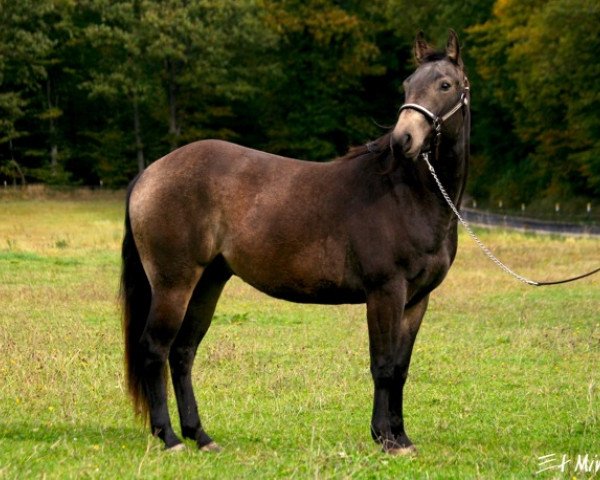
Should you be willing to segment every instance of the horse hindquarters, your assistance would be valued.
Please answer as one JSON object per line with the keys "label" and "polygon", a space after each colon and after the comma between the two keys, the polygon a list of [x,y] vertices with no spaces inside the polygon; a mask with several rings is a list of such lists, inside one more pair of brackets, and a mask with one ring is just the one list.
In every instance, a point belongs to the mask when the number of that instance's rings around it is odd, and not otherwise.
{"label": "horse hindquarters", "polygon": [[196,266],[167,268],[157,255],[149,255],[150,249],[144,248],[146,268],[149,264],[154,276],[148,276],[144,267],[137,242],[140,237],[134,238],[128,198],[128,206],[125,223],[125,233],[122,250],[123,266],[121,291],[124,313],[123,325],[125,341],[127,378],[129,391],[132,397],[136,411],[146,419],[149,413],[152,432],[163,440],[167,448],[177,447],[181,442],[172,429],[167,407],[165,378],[166,364],[171,345],[175,339],[183,321],[192,292],[202,272],[201,268]]}

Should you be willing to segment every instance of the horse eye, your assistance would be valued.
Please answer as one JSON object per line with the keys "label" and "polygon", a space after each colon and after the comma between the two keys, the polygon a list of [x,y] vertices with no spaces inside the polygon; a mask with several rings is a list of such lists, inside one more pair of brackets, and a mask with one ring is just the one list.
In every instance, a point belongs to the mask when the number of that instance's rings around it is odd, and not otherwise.
{"label": "horse eye", "polygon": [[445,91],[449,90],[451,86],[451,84],[447,82],[443,82],[441,85],[441,89]]}

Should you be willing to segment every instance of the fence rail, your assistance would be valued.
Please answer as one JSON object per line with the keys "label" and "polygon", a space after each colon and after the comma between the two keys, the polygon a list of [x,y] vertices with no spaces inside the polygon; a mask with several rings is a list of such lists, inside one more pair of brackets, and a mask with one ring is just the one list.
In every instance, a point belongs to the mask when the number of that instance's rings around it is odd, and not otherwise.
{"label": "fence rail", "polygon": [[600,225],[572,222],[566,222],[550,221],[493,213],[475,209],[462,207],[460,212],[468,222],[474,225],[488,227],[499,227],[527,232],[584,236],[600,236]]}

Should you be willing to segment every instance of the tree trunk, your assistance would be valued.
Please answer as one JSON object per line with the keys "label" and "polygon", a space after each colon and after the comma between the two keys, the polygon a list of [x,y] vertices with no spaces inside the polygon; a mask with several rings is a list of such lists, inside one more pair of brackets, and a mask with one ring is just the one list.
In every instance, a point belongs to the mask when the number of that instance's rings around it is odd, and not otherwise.
{"label": "tree trunk", "polygon": [[169,130],[170,146],[171,150],[175,150],[179,145],[180,128],[179,127],[177,117],[177,91],[175,79],[176,78],[175,65],[174,61],[167,59],[166,62],[166,66],[168,78],[168,92],[169,114]]}
{"label": "tree trunk", "polygon": [[[18,162],[12,158],[9,164],[15,169],[21,181],[21,185],[25,187],[26,181],[26,180],[22,170]],[[13,175],[13,184],[16,188],[17,183],[16,178],[17,180],[17,175]]]}
{"label": "tree trunk", "polygon": [[50,160],[51,170],[52,174],[56,174],[58,167],[58,147],[56,139],[56,128],[54,118],[54,114],[52,111],[55,105],[53,105],[51,91],[51,82],[49,77],[46,82],[47,96],[47,105],[50,112],[49,118],[49,131],[50,153]]}
{"label": "tree trunk", "polygon": [[135,145],[137,154],[137,163],[139,172],[143,171],[145,167],[145,161],[144,157],[143,144],[141,136],[140,118],[139,111],[139,104],[138,99],[136,94],[134,94],[133,99],[134,128],[135,141]]}

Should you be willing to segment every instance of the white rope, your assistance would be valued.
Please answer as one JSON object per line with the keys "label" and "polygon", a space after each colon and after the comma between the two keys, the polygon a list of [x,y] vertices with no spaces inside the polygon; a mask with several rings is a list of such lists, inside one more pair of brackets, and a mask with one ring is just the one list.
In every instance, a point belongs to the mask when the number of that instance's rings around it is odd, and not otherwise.
{"label": "white rope", "polygon": [[523,283],[534,286],[540,286],[540,283],[526,278],[518,274],[512,270],[497,258],[482,242],[475,234],[467,222],[463,218],[447,193],[437,175],[433,167],[429,161],[429,152],[425,153],[422,153],[421,156],[426,163],[444,198],[467,232],[487,257],[505,272]]}

